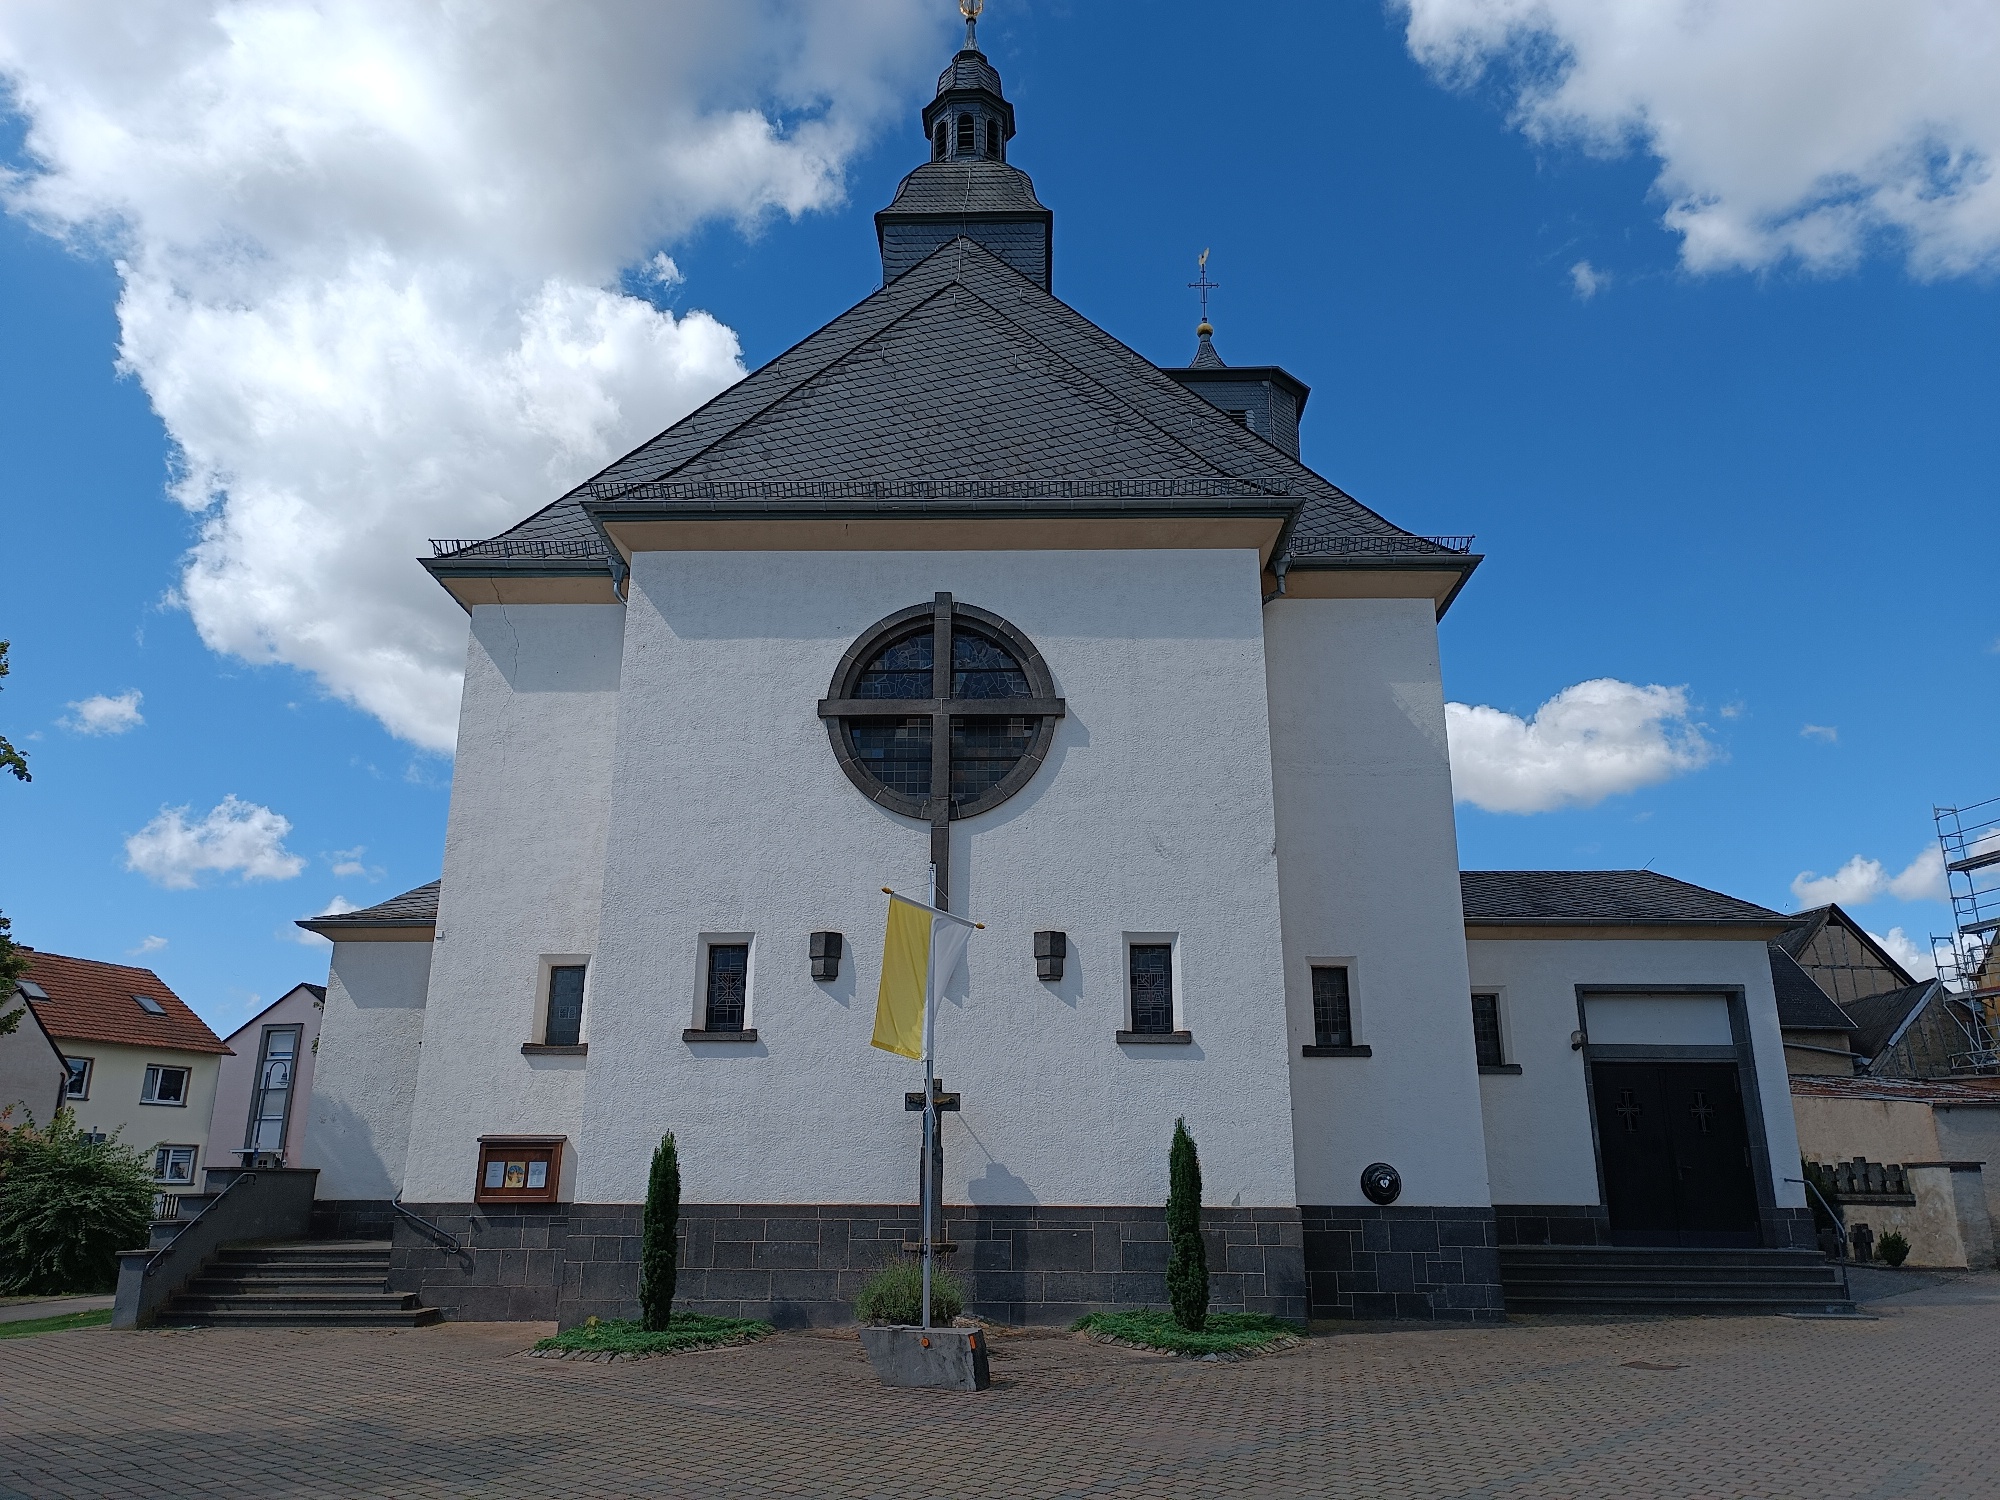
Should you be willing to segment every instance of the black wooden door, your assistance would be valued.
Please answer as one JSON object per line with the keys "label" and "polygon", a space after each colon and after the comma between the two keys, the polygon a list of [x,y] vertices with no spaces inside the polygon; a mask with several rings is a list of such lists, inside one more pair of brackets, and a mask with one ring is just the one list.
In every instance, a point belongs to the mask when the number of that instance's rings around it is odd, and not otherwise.
{"label": "black wooden door", "polygon": [[1753,1246],[1758,1243],[1757,1205],[1748,1149],[1748,1132],[1734,1064],[1599,1062],[1592,1065],[1598,1136],[1613,1243],[1642,1245]]}

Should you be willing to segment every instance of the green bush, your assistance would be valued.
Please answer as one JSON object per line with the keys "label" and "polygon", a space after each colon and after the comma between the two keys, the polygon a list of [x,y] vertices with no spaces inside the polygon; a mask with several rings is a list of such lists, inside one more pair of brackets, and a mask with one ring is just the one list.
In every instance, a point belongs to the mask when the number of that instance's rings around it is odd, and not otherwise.
{"label": "green bush", "polygon": [[64,1108],[45,1129],[29,1123],[0,1133],[0,1294],[102,1293],[115,1289],[118,1251],[146,1245],[155,1189],[144,1157],[115,1138],[93,1143],[78,1129],[72,1112]]}
{"label": "green bush", "polygon": [[1207,1314],[1203,1331],[1187,1331],[1171,1313],[1155,1310],[1128,1310],[1088,1314],[1071,1326],[1075,1330],[1103,1334],[1128,1342],[1171,1352],[1196,1356],[1260,1348],[1286,1336],[1299,1337],[1299,1328],[1265,1314],[1219,1312]]}
{"label": "green bush", "polygon": [[1910,1252],[1909,1241],[1899,1232],[1891,1231],[1882,1236],[1876,1243],[1875,1248],[1876,1256],[1892,1268],[1901,1266]]}
{"label": "green bush", "polygon": [[1177,1120],[1170,1150],[1170,1177],[1166,1216],[1170,1247],[1166,1281],[1174,1318],[1181,1329],[1196,1333],[1204,1330],[1209,1300],[1208,1269],[1200,1227],[1202,1184],[1197,1150],[1182,1118]]}
{"label": "green bush", "polygon": [[[854,1303],[855,1316],[863,1322],[914,1326],[921,1321],[922,1295],[922,1262],[917,1256],[900,1255],[890,1260],[866,1283]],[[931,1291],[931,1320],[934,1326],[947,1326],[963,1311],[965,1300],[963,1286],[953,1274],[942,1267],[934,1267]]]}
{"label": "green bush", "polygon": [[657,1333],[667,1331],[672,1321],[672,1308],[677,1282],[677,1239],[681,1189],[676,1140],[671,1131],[662,1138],[653,1156],[642,1224],[640,1301],[642,1310],[641,1324],[645,1330]]}
{"label": "green bush", "polygon": [[593,1317],[582,1324],[536,1343],[535,1349],[616,1353],[674,1353],[746,1343],[775,1332],[769,1322],[681,1313],[673,1316],[667,1328],[650,1330],[637,1320],[603,1320]]}

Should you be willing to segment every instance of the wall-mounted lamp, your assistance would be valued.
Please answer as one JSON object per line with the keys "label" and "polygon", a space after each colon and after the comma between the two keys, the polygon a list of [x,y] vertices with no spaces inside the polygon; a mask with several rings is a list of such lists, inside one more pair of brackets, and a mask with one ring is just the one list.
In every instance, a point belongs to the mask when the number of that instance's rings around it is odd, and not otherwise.
{"label": "wall-mounted lamp", "polygon": [[830,980],[838,978],[843,949],[843,934],[837,931],[816,931],[809,935],[809,956],[811,963],[811,977],[816,980]]}
{"label": "wall-mounted lamp", "polygon": [[1033,940],[1033,955],[1035,959],[1038,979],[1057,982],[1063,978],[1067,951],[1067,939],[1065,931],[1036,931]]}
{"label": "wall-mounted lamp", "polygon": [[1573,1051],[1581,1050],[1587,1044],[1587,1036],[1584,1030],[1578,1028],[1571,1033],[1570,1044]]}

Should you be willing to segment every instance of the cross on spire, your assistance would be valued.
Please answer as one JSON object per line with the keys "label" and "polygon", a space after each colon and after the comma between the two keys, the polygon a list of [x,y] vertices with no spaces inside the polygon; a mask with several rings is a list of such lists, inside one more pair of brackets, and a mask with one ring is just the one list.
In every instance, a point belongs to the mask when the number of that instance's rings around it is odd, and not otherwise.
{"label": "cross on spire", "polygon": [[1205,247],[1198,257],[1198,280],[1187,284],[1190,289],[1197,289],[1200,298],[1201,316],[1198,334],[1212,334],[1208,316],[1208,298],[1211,291],[1219,288],[1220,284],[1209,279],[1206,274],[1206,267],[1211,251]]}

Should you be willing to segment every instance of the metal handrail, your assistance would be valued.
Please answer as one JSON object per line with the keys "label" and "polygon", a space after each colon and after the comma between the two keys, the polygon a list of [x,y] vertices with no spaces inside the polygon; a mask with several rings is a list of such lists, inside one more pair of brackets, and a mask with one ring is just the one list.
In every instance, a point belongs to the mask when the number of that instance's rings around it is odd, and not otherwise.
{"label": "metal handrail", "polygon": [[1819,1201],[1837,1226],[1841,1249],[1834,1262],[1840,1267],[1843,1291],[1851,1303],[1852,1297],[1848,1274],[1848,1247],[1847,1230],[1844,1218],[1837,1209],[1810,1179],[1787,1177],[1786,1181],[1803,1185]]}
{"label": "metal handrail", "polygon": [[395,1212],[414,1224],[450,1249],[453,1254],[463,1256],[467,1253],[458,1240],[440,1226],[421,1217],[405,1207],[398,1198],[392,1200],[390,1206]]}
{"label": "metal handrail", "polygon": [[[254,1181],[257,1174],[253,1171],[244,1171],[234,1178],[205,1203],[193,1219],[186,1221],[180,1235],[185,1236],[190,1229],[213,1211],[234,1191],[242,1184]],[[145,1267],[144,1274],[148,1278],[154,1275],[166,1253],[178,1244],[178,1238],[154,1249]]]}

